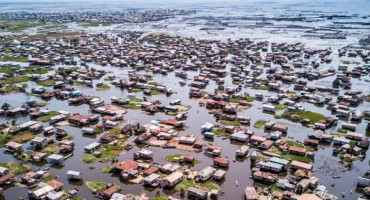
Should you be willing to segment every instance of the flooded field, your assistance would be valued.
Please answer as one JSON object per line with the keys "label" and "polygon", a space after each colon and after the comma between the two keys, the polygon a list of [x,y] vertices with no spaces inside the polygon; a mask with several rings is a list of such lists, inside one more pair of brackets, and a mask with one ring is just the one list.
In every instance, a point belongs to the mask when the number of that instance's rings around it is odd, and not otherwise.
{"label": "flooded field", "polygon": [[[271,186],[254,180],[255,167],[260,168],[258,163],[276,155],[289,161],[307,160],[313,167],[305,172],[319,179],[315,188],[307,189],[306,193],[314,194],[320,184],[326,187],[324,191],[341,199],[356,199],[366,195],[366,190],[356,189],[358,177],[370,169],[369,153],[367,148],[360,148],[360,153],[355,156],[355,147],[370,137],[368,112],[370,107],[369,44],[359,45],[357,41],[368,36],[370,26],[367,12],[362,8],[368,6],[368,2],[359,0],[355,10],[345,11],[346,3],[330,1],[326,3],[318,3],[314,10],[309,9],[314,3],[306,2],[302,4],[254,3],[247,5],[238,1],[232,1],[228,6],[219,1],[212,7],[192,2],[186,4],[185,8],[196,9],[196,13],[155,22],[112,24],[106,26],[84,27],[76,22],[65,23],[62,28],[77,33],[72,36],[53,36],[30,39],[26,36],[18,37],[0,44],[1,88],[0,104],[11,105],[6,111],[26,105],[37,107],[31,101],[47,103],[39,109],[70,112],[69,118],[54,124],[49,119],[33,118],[28,114],[18,114],[12,117],[7,111],[0,115],[2,130],[31,121],[37,121],[45,128],[51,125],[65,131],[74,142],[73,151],[67,156],[62,165],[52,165],[45,160],[38,162],[23,161],[35,171],[43,170],[56,176],[56,180],[64,184],[63,192],[78,189],[78,197],[85,199],[96,199],[99,195],[86,185],[90,181],[101,181],[115,184],[122,189],[122,194],[171,197],[183,199],[181,187],[187,184],[184,180],[174,188],[148,187],[138,180],[145,177],[141,168],[134,177],[124,181],[119,179],[122,174],[102,172],[113,167],[116,162],[132,160],[158,167],[170,162],[168,156],[175,154],[194,156],[194,164],[183,164],[178,171],[199,171],[209,166],[225,170],[226,174],[222,181],[209,181],[192,185],[209,192],[214,188],[219,188],[218,199],[244,199],[245,188],[254,186],[261,199],[281,198],[284,190],[275,183]],[[287,132],[278,137],[306,149],[304,156],[296,156],[285,152],[281,146],[275,144],[265,149],[251,141],[237,142],[230,139],[231,133],[223,134],[231,123],[234,132],[240,127],[246,128],[256,136],[261,136],[270,142],[274,131],[256,125],[260,122],[266,123],[270,121],[287,128]],[[303,144],[319,122],[331,117],[337,121],[322,130],[331,137],[330,142],[322,142],[316,147]],[[28,192],[34,190],[37,186],[28,187],[16,181],[9,185],[0,185],[3,189],[1,199],[29,198]],[[122,138],[116,138],[103,146],[102,155],[107,148],[109,159],[102,161],[104,157],[86,153],[86,146],[99,141],[118,127]],[[353,132],[362,134],[360,140],[348,139],[349,150],[342,153],[333,153],[337,146],[331,141],[337,138],[348,138],[345,123],[357,124]],[[149,111],[142,103],[176,105],[177,98],[188,115],[175,122],[168,121],[183,111]],[[214,157],[203,153],[210,146],[219,146],[222,150],[219,156],[228,160],[228,168],[215,166]],[[93,112],[95,106],[91,103],[70,104],[70,100],[86,96],[103,100],[105,105],[96,107],[105,109],[106,113]],[[88,116],[99,113],[98,120],[82,126],[75,125],[70,119],[74,114]],[[24,152],[32,151],[32,139],[25,139],[28,135],[22,131],[9,140],[21,143]],[[250,146],[249,153],[259,152],[259,156],[255,162],[249,157],[235,158],[235,152],[243,145]],[[223,109],[209,108],[207,102],[222,101],[231,106],[238,106],[237,112],[230,114]],[[171,140],[164,139],[149,131],[149,126],[170,125],[170,130],[160,131],[171,135]],[[312,118],[307,124],[301,116],[297,121],[291,116],[301,114],[300,109],[325,117],[318,120]],[[148,137],[141,143],[137,139],[147,133],[161,145],[175,143],[175,148],[156,147],[148,144]],[[34,90],[41,86],[49,92],[61,95],[68,90],[67,98],[56,97],[44,98]],[[201,148],[186,144],[180,145],[173,141],[183,138],[194,138],[202,143]],[[121,129],[129,125],[146,128],[145,133],[123,134]],[[1,163],[24,162],[3,150],[0,154]],[[214,125],[214,140],[206,139],[201,127],[208,123]],[[38,11],[8,3],[0,11]],[[142,148],[153,152],[151,160],[133,159]],[[106,124],[113,109],[115,115],[123,114],[123,120],[117,120],[113,129]],[[81,172],[83,179],[79,181],[69,181],[66,174],[70,170]],[[246,124],[226,118],[231,116],[250,116],[250,122]],[[112,106],[112,97],[131,99],[130,103]],[[342,118],[337,115],[341,105],[351,112],[350,117]],[[81,134],[84,127],[91,127],[102,132],[94,135]],[[199,88],[199,97],[189,95],[202,80],[210,82]],[[40,28],[36,26],[21,31],[26,34],[39,35]],[[360,101],[352,105],[342,99],[351,95]],[[289,169],[277,174],[283,179],[295,173]],[[292,96],[298,96],[291,105],[298,110],[291,111],[286,100],[293,101]],[[274,113],[264,112],[266,105],[273,105]],[[51,134],[55,145],[63,139]],[[357,111],[363,113],[360,120],[353,120]],[[48,156],[53,153],[57,154],[50,144],[44,148],[50,148]],[[240,95],[247,95],[246,102],[243,106]],[[33,66],[39,68],[28,74],[27,69]],[[282,77],[294,77],[294,81],[284,81]],[[22,88],[8,92],[12,85]],[[45,136],[42,129],[33,135]],[[56,86],[57,81],[63,81],[59,91]],[[218,100],[225,93],[229,93],[225,100]],[[144,9],[148,9],[157,5],[155,1]],[[341,85],[334,87],[337,80],[342,80]],[[282,95],[276,103],[269,101]],[[220,111],[222,116],[217,119],[215,112]],[[47,10],[51,5],[43,4],[42,8]],[[41,65],[43,58],[51,63]],[[344,82],[345,77],[350,81],[349,87]],[[217,135],[215,130],[223,130],[222,134]],[[24,173],[16,174],[18,181]],[[158,172],[162,180],[166,174]],[[167,89],[163,92],[159,91],[161,86]],[[127,86],[130,81],[136,82],[131,86]],[[347,70],[341,70],[340,66],[346,66]],[[32,58],[40,59],[33,64]],[[27,76],[26,80],[15,79]],[[70,94],[78,91],[77,97]],[[74,8],[77,4],[66,4]],[[135,3],[128,3],[135,9]],[[224,70],[221,76],[217,70]],[[103,73],[95,77],[95,72]],[[176,124],[184,121],[184,126]],[[187,76],[180,78],[182,72]],[[297,89],[300,84],[304,89]],[[97,9],[90,7],[85,10]],[[319,101],[329,99],[324,103]]]}

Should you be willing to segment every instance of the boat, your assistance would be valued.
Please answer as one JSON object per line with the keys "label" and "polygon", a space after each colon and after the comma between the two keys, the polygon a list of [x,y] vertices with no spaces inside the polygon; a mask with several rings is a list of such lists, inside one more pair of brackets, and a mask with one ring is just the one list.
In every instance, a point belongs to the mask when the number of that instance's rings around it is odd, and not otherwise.
{"label": "boat", "polygon": [[341,176],[336,176],[338,175],[332,177],[335,179],[341,178]]}
{"label": "boat", "polygon": [[237,188],[238,186],[239,185],[237,179],[236,182],[235,181]]}

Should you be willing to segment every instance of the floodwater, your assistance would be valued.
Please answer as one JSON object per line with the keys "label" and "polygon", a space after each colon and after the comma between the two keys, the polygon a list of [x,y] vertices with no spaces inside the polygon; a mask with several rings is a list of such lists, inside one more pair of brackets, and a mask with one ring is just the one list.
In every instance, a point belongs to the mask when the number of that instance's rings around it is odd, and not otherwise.
{"label": "floodwater", "polygon": [[[256,40],[275,42],[294,42],[301,41],[311,47],[321,49],[329,46],[336,49],[356,42],[365,35],[369,33],[369,26],[353,29],[342,29],[348,39],[321,40],[316,37],[305,37],[306,30],[286,28],[287,24],[295,23],[295,25],[308,26],[308,30],[319,28],[326,28],[332,26],[335,20],[324,20],[316,22],[292,22],[271,20],[275,25],[250,28],[261,20],[242,20],[237,17],[254,17],[258,16],[273,17],[288,15],[295,16],[304,13],[316,16],[329,13],[349,15],[355,14],[364,15],[368,14],[369,1],[363,0],[349,2],[345,1],[297,1],[285,1],[281,3],[274,1],[247,1],[230,1],[226,4],[222,1],[213,2],[212,6],[208,1],[191,1],[172,4],[160,1],[154,1],[150,3],[139,1],[128,1],[124,3],[115,1],[108,3],[104,2],[104,6],[98,3],[92,3],[88,5],[81,1],[59,1],[51,3],[46,3],[41,1],[21,3],[18,1],[0,2],[0,11],[51,11],[56,12],[75,9],[80,7],[84,10],[113,10],[163,8],[194,8],[199,9],[198,13],[190,16],[183,16],[159,22],[151,22],[140,24],[124,24],[115,30],[165,31],[175,35],[190,36],[202,39],[250,38]],[[129,184],[120,182],[118,178],[101,172],[103,168],[111,163],[102,163],[86,164],[81,161],[84,146],[98,140],[102,133],[95,138],[81,136],[81,128],[66,126],[60,127],[75,137],[75,150],[73,156],[67,159],[63,168],[50,168],[49,172],[59,176],[59,180],[65,184],[64,189],[72,189],[77,185],[66,180],[66,171],[71,170],[83,172],[84,181],[95,180],[117,183],[124,188],[124,193],[145,193],[149,196],[154,196],[158,190],[162,193],[178,197],[178,193],[160,189],[149,190],[138,184]],[[154,74],[153,78],[156,82],[173,88],[176,93],[169,97],[162,95],[147,97],[148,101],[159,100],[166,105],[175,99],[181,99],[183,105],[191,106],[186,123],[188,127],[178,135],[193,134],[198,140],[203,138],[200,132],[200,126],[207,122],[215,123],[215,119],[205,108],[198,105],[195,100],[188,97],[189,86],[179,86],[178,79],[172,72],[167,75]],[[319,170],[314,173],[326,187],[329,192],[340,197],[343,191],[347,191],[346,199],[356,199],[360,194],[355,192],[349,196],[349,190],[354,190],[357,176],[369,169],[369,151],[365,160],[353,162],[353,166],[346,172],[336,171],[334,175],[340,175],[342,179],[332,179],[333,174]],[[224,193],[219,199],[241,199],[244,192],[244,188],[253,184],[251,177],[250,161],[247,159],[243,161],[230,162],[226,177],[221,186]],[[260,119],[277,121],[288,126],[289,130],[287,136],[302,141],[313,129],[282,119],[275,119],[272,114],[261,113],[262,102],[254,101],[252,107],[246,110],[239,111],[237,115],[252,116],[250,129],[257,135],[266,135],[263,130],[254,128],[253,124]],[[322,146],[316,153],[314,169],[321,169],[338,164],[341,159],[332,156],[332,146]],[[107,91],[97,91],[93,88],[74,86],[84,94],[94,96],[99,96],[109,103],[111,96],[126,97],[127,91],[113,86],[103,80],[112,88]],[[67,101],[61,101],[54,98],[49,101],[47,108],[51,110],[64,110],[85,115],[89,113],[89,105],[69,106]],[[128,110],[124,120],[139,120],[143,125],[154,119],[166,119],[171,117],[158,112],[154,115],[147,115],[139,110]],[[222,153],[229,155],[230,160],[240,145],[218,137],[211,143],[222,148]],[[93,80],[94,84],[101,81],[110,74],[114,74],[120,79],[128,79],[128,69],[90,64],[89,66],[98,69],[104,69],[111,72],[99,80]],[[176,153],[185,153],[179,150],[149,147],[154,153],[154,161],[162,164],[166,163],[166,155]],[[2,103],[7,102],[14,106],[19,106],[25,103],[27,96],[21,93],[0,96]],[[11,187],[4,191],[5,199],[14,199],[27,196],[27,188]],[[212,158],[208,157],[201,153],[187,152],[202,162],[194,166],[195,170],[200,170],[207,166],[212,165]],[[362,91],[365,95],[370,93],[369,84],[363,79],[351,79],[353,91]],[[308,103],[302,103],[304,108],[328,116],[333,116],[325,107],[318,107]],[[87,199],[93,199],[91,191],[85,185],[77,184],[80,190],[79,195]],[[133,154],[140,148],[136,147],[118,156],[118,160],[133,159]],[[308,84],[325,85],[332,82],[336,76],[332,76],[320,80],[308,81]],[[333,62],[329,64],[324,63],[320,66],[337,68],[341,61],[334,52]],[[257,92],[266,95],[276,95],[276,93],[243,88],[242,93],[247,92],[253,96]],[[364,119],[358,126],[356,132],[366,133],[366,123]],[[0,158],[2,162],[14,160],[13,156],[5,154],[1,151]],[[364,111],[370,107],[370,103],[366,102],[355,108]],[[217,86],[212,81],[205,90],[212,93]],[[29,121],[29,116],[17,116],[17,123]],[[204,31],[199,29],[207,27],[219,27],[225,29]],[[367,21],[359,17],[341,20],[344,21]],[[361,58],[343,58],[343,59],[362,63]],[[345,121],[339,120],[339,124],[326,132],[334,131]],[[0,118],[0,123],[10,121],[15,118]],[[199,72],[188,71],[188,77],[192,77]],[[29,90],[37,85],[33,82],[28,82]],[[32,165],[34,169],[49,167],[47,165],[41,166]],[[231,78],[227,77],[225,85],[231,85]],[[348,70],[352,70],[356,65],[351,63]],[[285,88],[292,90],[292,85],[284,85]],[[332,97],[336,101],[336,96],[325,94]],[[228,25],[219,25],[226,21]],[[142,97],[140,93],[136,93],[137,97]],[[234,184],[237,179],[239,187]],[[370,132],[365,135],[370,138]],[[266,77],[265,73],[259,77]],[[95,165],[95,169],[88,168]],[[319,59],[314,57],[311,61]],[[44,122],[44,127],[49,125]]]}
{"label": "floodwater", "polygon": [[[66,189],[71,189],[76,186],[72,183],[68,183],[65,175],[68,170],[74,170],[83,172],[84,181],[95,180],[117,183],[124,187],[124,193],[145,193],[149,196],[155,195],[157,190],[163,191],[160,189],[148,190],[140,185],[121,183],[117,177],[111,177],[111,174],[105,174],[101,172],[104,167],[111,163],[102,163],[86,164],[81,161],[84,146],[98,140],[101,134],[95,138],[86,137],[82,136],[80,128],[65,126],[60,127],[65,130],[71,135],[75,136],[75,148],[74,155],[65,161],[65,165],[61,168],[52,168],[48,171],[59,176],[58,180],[64,183]],[[200,126],[206,122],[215,123],[215,119],[204,107],[200,107],[194,99],[190,99],[186,96],[190,88],[187,86],[180,86],[178,82],[180,79],[174,76],[174,72],[170,72],[167,76],[156,74],[153,77],[156,82],[173,88],[176,93],[169,97],[165,95],[152,96],[148,97],[148,101],[159,100],[166,104],[175,99],[181,99],[183,105],[191,106],[188,119],[186,121],[188,128],[178,135],[192,134],[199,139],[203,138],[200,132]],[[253,180],[251,178],[250,161],[247,159],[241,162],[237,161],[236,163],[230,162],[230,166],[227,171],[226,178],[221,187],[225,194],[219,199],[239,199],[242,197],[244,188],[253,184]],[[334,175],[340,175],[343,179],[332,179],[333,174],[322,173],[318,171],[315,173],[325,185],[330,193],[340,196],[342,191],[349,190],[355,186],[357,176],[364,172],[368,169],[369,154],[364,161],[355,161],[351,170],[344,172],[340,172]],[[312,129],[300,126],[301,125],[282,119],[276,119],[270,114],[261,113],[262,102],[254,101],[251,108],[238,112],[238,115],[251,116],[251,125],[261,119],[278,121],[290,127],[286,137],[292,137],[296,140],[302,141]],[[92,96],[99,96],[109,103],[111,96],[125,97],[128,91],[112,86],[109,91],[97,91],[93,88],[74,86],[84,94],[88,94]],[[84,115],[89,113],[89,107],[86,105],[74,106],[69,106],[67,101],[61,101],[54,98],[49,101],[47,108],[51,110],[64,110],[74,113],[79,113]],[[332,156],[332,149],[329,145],[319,149],[315,158],[314,169],[322,167],[330,160],[331,164],[338,163],[340,159]],[[162,119],[171,118],[162,113],[158,113],[154,115],[147,115],[138,110],[129,110],[125,116],[125,120],[138,120],[143,124],[148,123],[154,119]],[[232,143],[228,140],[222,140],[222,138],[215,138],[213,144],[222,147],[222,154],[234,155],[240,144]],[[154,147],[148,147],[155,152],[153,160],[161,164],[166,163],[165,157],[169,154],[178,153],[184,153],[183,151],[171,149],[165,149]],[[14,106],[19,106],[25,103],[27,96],[22,93],[9,94],[1,97],[2,102],[7,102]],[[92,64],[89,66],[99,69],[104,69],[111,72],[101,79],[100,81],[113,72],[120,79],[128,79],[128,68],[104,67]],[[189,154],[202,161],[194,166],[197,171],[207,166],[212,165],[212,159],[206,156],[201,153],[189,152]],[[4,196],[10,199],[14,199],[20,196],[26,197],[26,190],[22,188],[11,188],[4,191]],[[356,91],[361,90],[366,94],[370,93],[370,89],[364,80],[352,79],[353,86],[352,90]],[[326,116],[331,116],[330,112],[324,108],[320,108],[308,103],[302,103],[306,110],[322,113]],[[92,192],[84,185],[78,185],[81,197],[92,199]],[[133,154],[140,148],[136,147],[118,156],[118,160],[133,159]],[[317,81],[309,81],[308,84],[320,84],[333,81],[334,75]],[[243,88],[242,92],[246,92],[254,96],[254,93],[258,92],[271,95],[276,95],[275,93],[267,91],[260,91]],[[13,156],[1,153],[0,156],[2,161],[9,161],[13,160]],[[252,126],[247,126],[258,135],[266,135],[262,129],[256,129]],[[365,121],[363,120],[358,127],[357,132],[365,133]],[[205,90],[212,93],[216,87],[212,82]],[[17,123],[21,123],[30,119],[27,117],[17,117]],[[364,103],[357,109],[364,110],[370,106],[369,103]],[[194,71],[188,71],[189,78],[199,73]],[[178,194],[166,190],[164,191],[168,195],[178,196]],[[323,65],[339,66],[339,60],[332,63]],[[33,82],[29,82],[29,89],[38,86]],[[352,199],[360,194],[355,193],[345,199]],[[228,77],[225,85],[231,85],[231,79]],[[11,120],[12,118],[7,119],[1,118],[0,123],[3,123],[7,120]],[[42,166],[33,166],[34,169],[43,168],[48,165]],[[236,187],[235,180],[239,182],[239,187]],[[283,87],[291,89],[290,84]],[[89,166],[95,166],[95,169],[89,169]],[[339,120],[338,128],[343,121]],[[357,58],[356,61],[361,62],[361,58]],[[141,97],[141,93],[137,93],[137,97]],[[334,101],[336,96],[332,96]],[[337,128],[332,128],[333,132]],[[98,80],[94,80],[95,84]],[[45,122],[44,126],[48,126]],[[129,141],[133,139],[132,136]]]}

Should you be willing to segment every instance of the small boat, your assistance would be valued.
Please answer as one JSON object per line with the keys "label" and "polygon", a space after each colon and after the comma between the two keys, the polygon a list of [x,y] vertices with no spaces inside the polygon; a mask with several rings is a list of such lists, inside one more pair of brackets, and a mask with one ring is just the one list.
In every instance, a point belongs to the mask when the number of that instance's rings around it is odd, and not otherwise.
{"label": "small boat", "polygon": [[237,179],[236,182],[235,181],[237,188],[238,186],[239,185]]}
{"label": "small boat", "polygon": [[342,197],[345,197],[346,192],[345,191],[342,193]]}
{"label": "small boat", "polygon": [[336,176],[338,175],[332,177],[336,179],[341,178],[341,176]]}
{"label": "small boat", "polygon": [[228,156],[229,155],[225,154],[225,157],[228,158]]}
{"label": "small boat", "polygon": [[235,163],[235,158],[233,158],[233,162]]}

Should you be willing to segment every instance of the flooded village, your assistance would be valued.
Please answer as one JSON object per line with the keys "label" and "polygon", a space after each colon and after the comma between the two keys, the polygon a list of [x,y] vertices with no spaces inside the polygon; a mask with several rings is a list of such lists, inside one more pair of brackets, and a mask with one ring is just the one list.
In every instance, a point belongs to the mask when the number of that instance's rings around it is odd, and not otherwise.
{"label": "flooded village", "polygon": [[[0,199],[58,200],[63,199],[159,200],[174,199],[244,199],[248,200],[267,199],[305,200],[370,199],[370,162],[369,158],[370,116],[370,44],[366,38],[344,45],[334,45],[336,40],[341,44],[349,37],[352,42],[353,32],[321,35],[317,40],[333,39],[329,46],[308,44],[303,41],[266,40],[250,39],[247,34],[225,39],[197,37],[193,31],[182,34],[162,30],[157,24],[199,18],[200,9],[179,10],[171,9],[119,12],[67,12],[63,13],[43,12],[0,12],[0,61]],[[361,15],[338,16],[330,13],[330,20],[337,18],[368,19]],[[286,16],[269,20],[296,21]],[[370,26],[363,21],[364,30]],[[218,31],[207,28],[199,31]]]}

